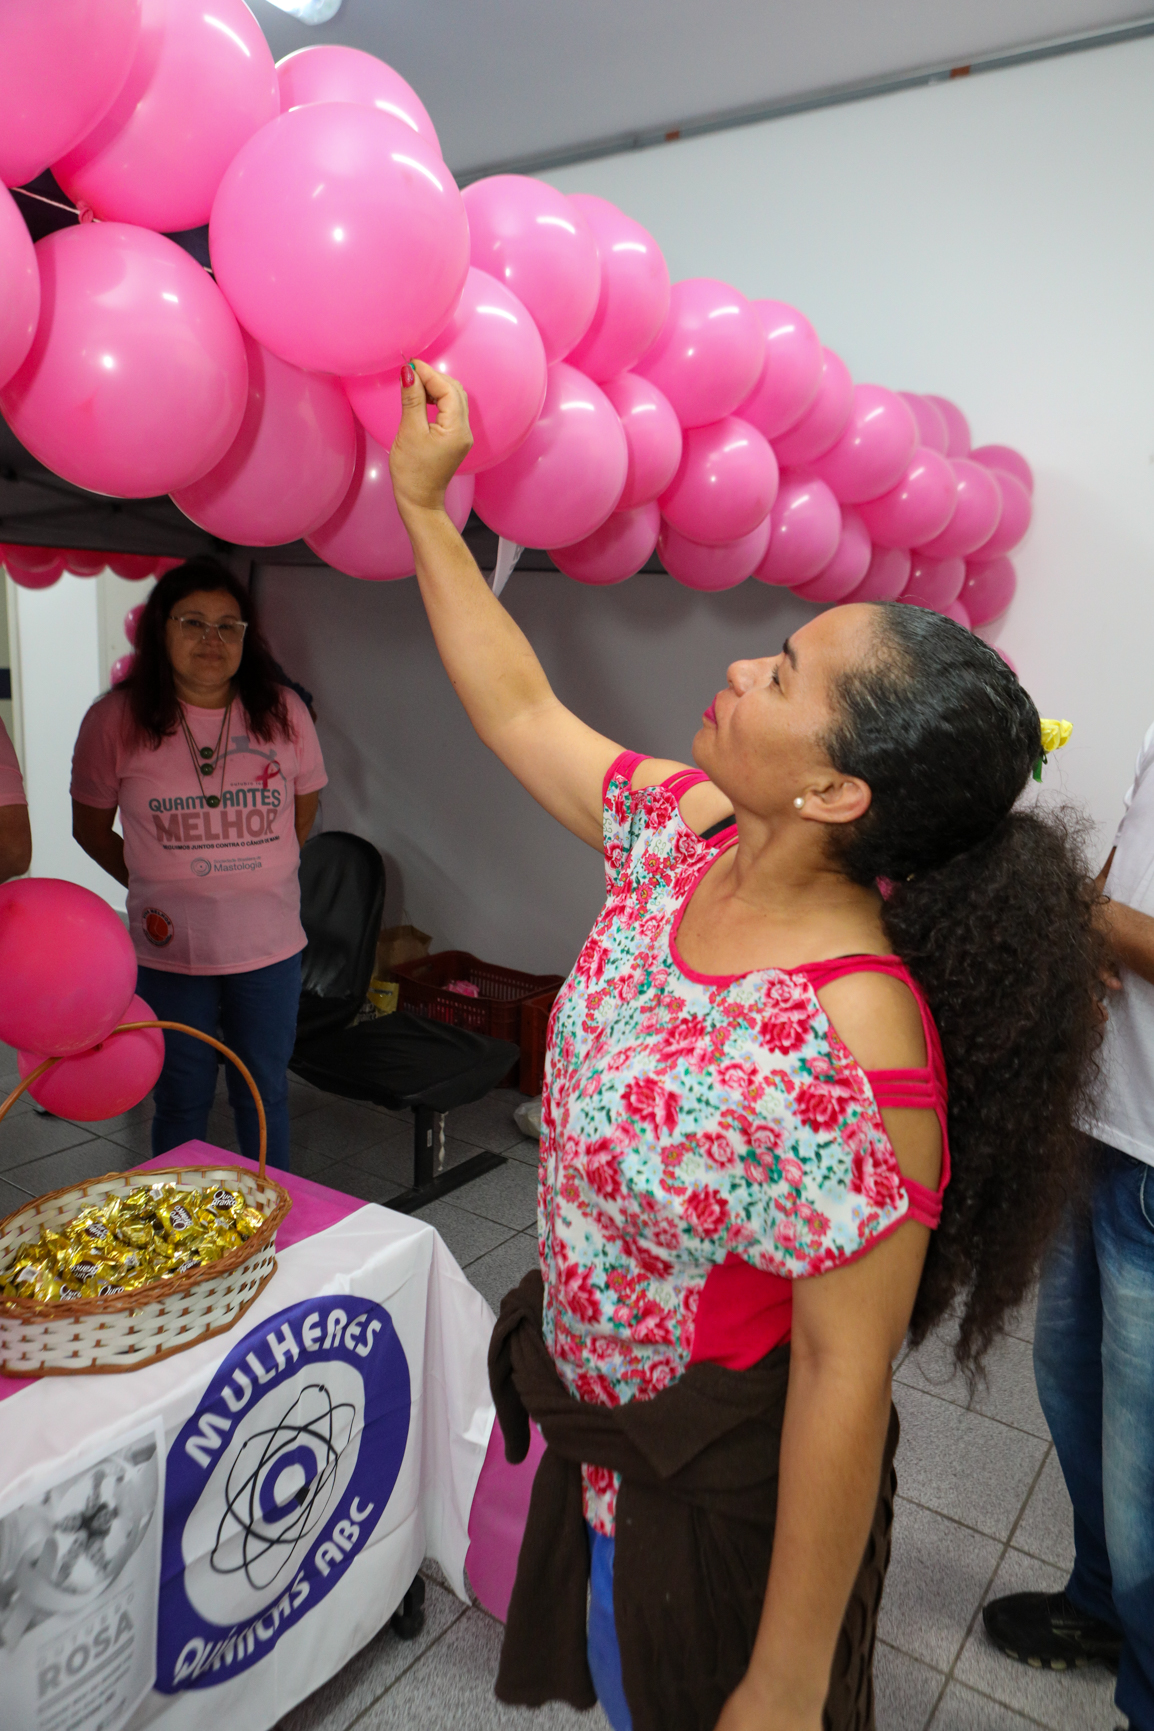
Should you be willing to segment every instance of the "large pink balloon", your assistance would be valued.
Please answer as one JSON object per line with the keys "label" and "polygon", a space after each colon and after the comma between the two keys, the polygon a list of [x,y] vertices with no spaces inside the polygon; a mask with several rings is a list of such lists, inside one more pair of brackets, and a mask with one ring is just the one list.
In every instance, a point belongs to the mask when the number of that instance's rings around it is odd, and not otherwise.
{"label": "large pink balloon", "polygon": [[1013,551],[1021,542],[1029,527],[1032,514],[1032,504],[1030,495],[1017,477],[1008,471],[990,468],[1002,495],[1002,509],[994,531],[975,553],[976,558],[990,559]]}
{"label": "large pink balloon", "polygon": [[586,333],[598,308],[601,272],[596,238],[580,208],[547,183],[521,175],[496,175],[474,182],[462,194],[468,215],[471,264],[501,281],[524,304],[539,328],[550,364],[568,354]]}
{"label": "large pink balloon", "polygon": [[118,657],[112,664],[110,671],[110,686],[115,687],[123,683],[131,674],[135,666],[136,658],[134,651]]}
{"label": "large pink balloon", "polygon": [[608,201],[592,194],[570,194],[570,200],[584,216],[597,242],[600,260],[600,287],[597,307],[586,333],[565,358],[599,383],[629,369],[653,343],[669,311],[671,290],[668,270],[660,249],[649,232]]}
{"label": "large pink balloon", "polygon": [[575,580],[592,585],[616,584],[639,572],[656,548],[662,517],[656,502],[651,502],[630,509],[614,511],[602,526],[584,540],[567,547],[550,550],[550,556],[561,571]]}
{"label": "large pink balloon", "polygon": [[838,546],[842,528],[842,514],[837,501],[827,485],[806,471],[785,471],[771,514],[771,534],[767,553],[753,574],[766,583],[791,586],[809,581],[827,566]]}
{"label": "large pink balloon", "polygon": [[[163,1031],[153,1028],[113,1034],[86,1051],[62,1059],[26,1090],[40,1105],[60,1119],[78,1122],[93,1122],[114,1117],[132,1109],[151,1091],[160,1075],[166,1055]],[[134,994],[120,1020],[125,1023],[156,1019],[150,1005]],[[43,1054],[22,1050],[17,1054],[18,1072],[23,1080],[43,1062]]]}
{"label": "large pink balloon", "polygon": [[264,127],[241,148],[223,177],[210,217],[210,250],[217,281],[240,321],[262,345],[305,370],[350,374],[378,373],[418,353],[444,327],[464,288],[469,259],[468,223],[460,193],[435,149],[399,120],[370,107],[347,103],[323,103],[292,109]]}
{"label": "large pink balloon", "polygon": [[843,599],[855,602],[879,602],[895,600],[900,596],[908,581],[911,567],[911,559],[908,550],[875,547],[866,573],[860,584]]}
{"label": "large pink balloon", "polygon": [[134,645],[140,620],[144,612],[146,604],[141,603],[128,610],[124,618],[123,627],[125,636],[129,643]]}
{"label": "large pink balloon", "polygon": [[494,532],[525,547],[557,548],[585,540],[605,521],[620,499],[628,468],[628,447],[620,418],[600,387],[563,361],[550,366],[544,407],[528,437],[506,461],[478,475],[474,508]]}
{"label": "large pink balloon", "polygon": [[947,432],[947,455],[952,458],[969,456],[971,447],[971,438],[969,424],[964,414],[951,400],[935,395],[926,395],[926,401],[935,407],[942,416]]}
{"label": "large pink balloon", "polygon": [[896,485],[887,492],[862,504],[861,513],[873,541],[882,546],[911,547],[929,540],[944,530],[954,511],[957,493],[954,473],[945,457],[923,445],[916,449]]}
{"label": "large pink balloon", "polygon": [[810,405],[795,424],[772,440],[781,465],[794,467],[804,465],[825,454],[837,442],[848,423],[853,406],[854,390],[850,374],[844,363],[833,351],[824,348],[822,372],[817,392]]}
{"label": "large pink balloon", "polygon": [[899,396],[883,387],[866,384],[855,386],[849,421],[839,438],[829,451],[814,461],[815,472],[825,480],[840,501],[855,504],[879,497],[898,482],[918,442],[917,426],[912,411]]}
{"label": "large pink balloon", "polygon": [[766,337],[765,360],[757,383],[738,411],[770,440],[794,426],[815,398],[821,380],[823,364],[822,348],[816,332],[805,316],[786,303],[773,300],[755,300],[753,304]]}
{"label": "large pink balloon", "polygon": [[[505,286],[484,272],[470,267],[463,293],[451,320],[418,357],[437,369],[459,380],[468,394],[469,418],[475,443],[459,472],[474,473],[503,461],[520,445],[537,419],[545,398],[547,367],[541,336],[526,309]],[[391,369],[383,374],[344,379],[345,389],[357,417],[378,442],[390,449],[400,423],[401,407],[399,371]]]}
{"label": "large pink balloon", "polygon": [[3,0],[0,22],[0,182],[14,187],[35,179],[53,161],[87,134],[113,102],[127,75],[140,29],[141,0]]}
{"label": "large pink balloon", "polygon": [[919,437],[922,445],[942,456],[948,454],[949,436],[945,418],[935,402],[924,396],[909,392],[900,392],[901,397],[912,410],[918,427]]}
{"label": "large pink balloon", "polygon": [[[327,521],[304,536],[307,543],[329,566],[350,576],[372,580],[401,579],[415,574],[415,560],[409,538],[397,509],[390,476],[388,451],[358,426],[356,462],[352,481],[341,504]],[[473,499],[474,478],[455,475],[446,490],[446,512],[459,530],[468,521]]]}
{"label": "large pink balloon", "polygon": [[673,481],[660,498],[662,516],[680,533],[704,545],[724,545],[745,536],[765,520],[778,493],[778,464],[768,441],[748,423],[732,415],[716,422],[686,430],[681,461]]}
{"label": "large pink balloon", "polygon": [[140,35],[128,77],[107,113],[76,147],[52,163],[57,181],[74,201],[87,203],[99,217],[171,232],[205,225],[224,171],[245,141],[280,112],[274,63],[263,34],[243,0],[144,0]]}
{"label": "large pink balloon", "polygon": [[683,432],[672,407],[660,391],[648,380],[633,372],[625,372],[603,382],[601,387],[619,415],[625,432],[628,450],[628,472],[618,509],[624,510],[656,500],[670,484],[680,464],[683,447]]}
{"label": "large pink balloon", "polygon": [[669,311],[659,335],[634,369],[657,386],[669,400],[684,428],[701,426],[730,416],[756,385],[764,362],[766,338],[754,306],[735,289],[712,278],[691,278],[673,284]]}
{"label": "large pink balloon", "polygon": [[763,559],[770,535],[769,517],[748,535],[723,546],[703,546],[688,539],[663,521],[658,541],[658,553],[667,572],[683,586],[702,591],[724,590],[734,587],[752,575]]}
{"label": "large pink balloon", "polygon": [[276,357],[244,332],[248,369],[248,402],[240,429],[228,451],[205,476],[173,494],[174,503],[195,523],[224,540],[244,545],[273,546],[293,542],[331,517],[351,484],[356,451],[354,419],[346,397],[337,380],[307,373]]}
{"label": "large pink balloon", "polygon": [[960,600],[956,600],[939,609],[943,614],[967,630],[972,630],[972,622],[968,612]]}
{"label": "large pink balloon", "polygon": [[848,506],[842,510],[842,531],[833,557],[818,575],[807,582],[793,585],[793,592],[804,600],[825,603],[840,603],[863,582],[870,565],[872,549],[868,532],[858,511]]}
{"label": "large pink balloon", "polygon": [[908,602],[914,602],[938,611],[958,599],[965,579],[966,571],[965,561],[961,558],[931,559],[916,553],[912,559],[909,580],[899,599]]}
{"label": "large pink balloon", "polygon": [[996,528],[1002,509],[1002,496],[996,480],[991,471],[965,458],[950,458],[950,464],[955,476],[956,492],[955,508],[944,530],[937,536],[921,544],[917,550],[937,559],[965,556],[984,544]]}
{"label": "large pink balloon", "polygon": [[441,147],[430,116],[415,91],[391,66],[374,56],[356,48],[326,43],[300,49],[276,62],[281,111],[323,102],[348,102],[373,107],[405,123],[441,154]]}
{"label": "large pink balloon", "polygon": [[972,460],[994,469],[1008,472],[1020,482],[1028,494],[1032,496],[1034,488],[1034,478],[1032,470],[1026,459],[1012,447],[996,444],[990,444],[970,450],[969,455]]}
{"label": "large pink balloon", "polygon": [[967,562],[965,579],[959,598],[966,610],[974,627],[990,623],[1005,612],[1013,598],[1016,587],[1016,576],[1013,564],[1008,557],[1001,556],[989,561],[973,560]]}
{"label": "large pink balloon", "polygon": [[119,917],[102,898],[76,884],[51,878],[28,878],[0,884],[0,1039],[13,1046],[54,1057],[82,1052],[104,1039],[121,1018],[135,991],[137,965],[132,941]]}
{"label": "large pink balloon", "polygon": [[237,435],[246,402],[247,369],[241,332],[214,281],[185,251],[165,237],[127,224],[95,222],[51,233],[36,245],[44,298],[37,333],[25,362],[0,393],[0,408],[19,439],[42,463],[72,483],[93,491],[128,497],[148,497],[185,486],[217,463]]}
{"label": "large pink balloon", "polygon": [[40,283],[35,252],[29,231],[15,201],[5,187],[0,187],[0,385],[4,384],[18,368],[27,354],[35,334],[40,310]]}
{"label": "large pink balloon", "polygon": [[56,583],[65,570],[65,560],[57,549],[4,544],[0,549],[0,556],[13,582],[19,586],[32,590],[44,589]]}

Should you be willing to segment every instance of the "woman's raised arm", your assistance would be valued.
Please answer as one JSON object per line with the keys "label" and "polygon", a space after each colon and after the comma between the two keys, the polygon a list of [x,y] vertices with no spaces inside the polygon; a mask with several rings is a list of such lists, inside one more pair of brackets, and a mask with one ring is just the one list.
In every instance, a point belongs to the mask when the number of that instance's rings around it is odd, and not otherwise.
{"label": "woman's raised arm", "polygon": [[[459,384],[417,360],[414,374],[402,369],[402,419],[389,462],[397,505],[413,545],[420,588],[441,659],[477,733],[545,809],[586,842],[600,850],[602,843],[602,788],[606,772],[622,748],[584,723],[558,701],[529,642],[488,586],[443,506],[446,486],[471,447],[466,395]],[[427,423],[426,402],[436,403],[437,420]]]}

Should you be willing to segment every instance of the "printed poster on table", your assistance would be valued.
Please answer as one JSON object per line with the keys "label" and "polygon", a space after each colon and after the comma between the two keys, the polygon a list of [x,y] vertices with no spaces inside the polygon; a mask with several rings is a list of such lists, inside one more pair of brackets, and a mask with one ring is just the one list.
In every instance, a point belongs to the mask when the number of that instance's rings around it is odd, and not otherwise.
{"label": "printed poster on table", "polygon": [[164,1491],[164,1431],[159,1418],[120,1437],[110,1446],[41,1480],[24,1500],[0,1515],[0,1722],[23,1731],[119,1731],[151,1688],[154,1679]]}

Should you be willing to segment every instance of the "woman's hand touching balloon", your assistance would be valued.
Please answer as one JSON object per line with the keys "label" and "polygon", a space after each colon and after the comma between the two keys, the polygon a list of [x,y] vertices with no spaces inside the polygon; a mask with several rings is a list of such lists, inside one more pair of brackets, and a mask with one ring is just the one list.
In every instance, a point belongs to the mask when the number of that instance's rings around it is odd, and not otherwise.
{"label": "woman's hand touching balloon", "polygon": [[[403,520],[409,512],[443,510],[445,489],[472,446],[467,396],[460,383],[417,359],[401,369],[402,418],[390,455],[390,473],[397,505]],[[436,405],[436,421],[428,422],[427,403]]]}

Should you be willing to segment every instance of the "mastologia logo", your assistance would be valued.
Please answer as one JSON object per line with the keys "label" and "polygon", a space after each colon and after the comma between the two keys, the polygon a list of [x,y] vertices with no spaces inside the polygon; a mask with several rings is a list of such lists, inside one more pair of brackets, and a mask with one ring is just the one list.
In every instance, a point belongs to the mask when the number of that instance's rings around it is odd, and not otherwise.
{"label": "mastologia logo", "polygon": [[197,856],[190,863],[191,872],[198,877],[202,877],[210,875],[212,871],[212,863],[206,858],[202,856]]}
{"label": "mastologia logo", "polygon": [[387,1310],[372,1301],[347,1296],[304,1301],[269,1318],[234,1346],[168,1452],[156,1688],[167,1693],[215,1686],[259,1661],[333,1588],[370,1537],[388,1504],[404,1456],[410,1424],[411,1390],[407,1360]]}

